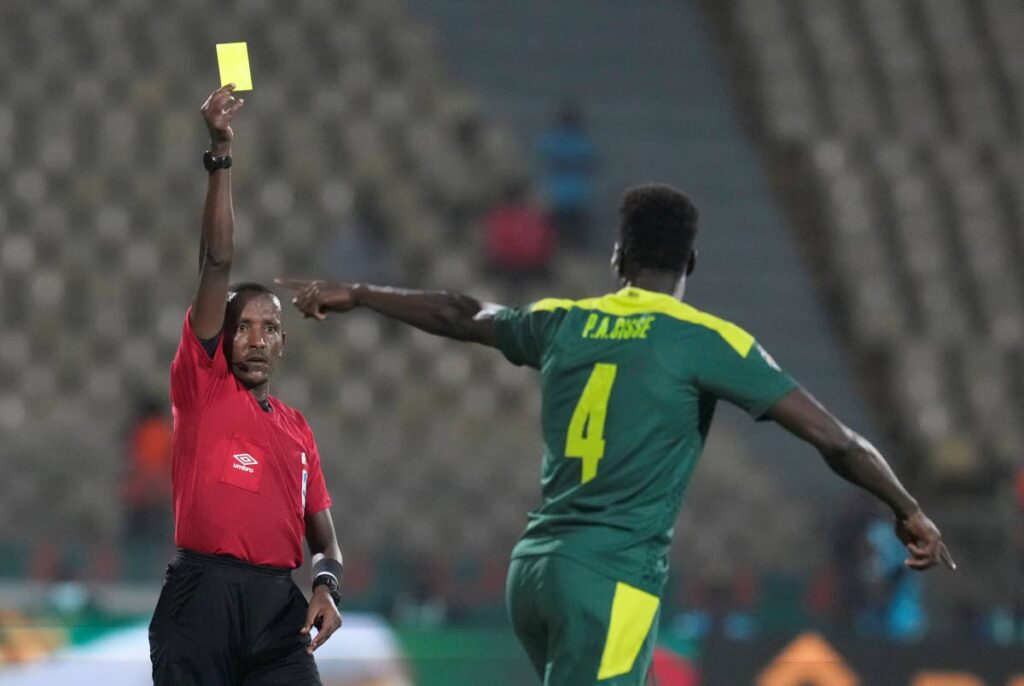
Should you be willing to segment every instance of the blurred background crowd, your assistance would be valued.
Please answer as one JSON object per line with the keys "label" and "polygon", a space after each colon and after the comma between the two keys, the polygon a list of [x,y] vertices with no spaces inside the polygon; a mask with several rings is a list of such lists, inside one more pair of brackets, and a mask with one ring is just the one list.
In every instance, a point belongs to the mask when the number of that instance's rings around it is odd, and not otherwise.
{"label": "blurred background crowd", "polygon": [[[1024,136],[1024,4],[1017,0],[650,0],[639,3],[557,0],[257,0],[149,2],[145,0],[21,0],[0,3],[0,468],[0,662],[26,660],[67,639],[67,632],[18,633],[29,617],[66,618],[66,626],[106,626],[149,612],[172,544],[168,367],[194,286],[205,138],[197,107],[217,82],[214,43],[248,41],[255,87],[235,127],[236,276],[266,282],[281,274],[469,291],[482,299],[517,305],[544,296],[583,297],[614,289],[608,266],[618,195],[630,184],[660,179],[690,192],[701,210],[700,256],[687,300],[751,330],[784,368],[884,451],[943,529],[962,572],[919,577],[906,572],[887,514],[832,476],[811,450],[724,407],[682,512],[664,614],[666,637],[739,639],[809,627],[901,641],[948,637],[1004,646],[1024,646]],[[306,413],[317,435],[346,563],[345,603],[411,626],[504,625],[503,589],[507,555],[539,493],[539,397],[531,371],[511,367],[492,351],[461,348],[359,313],[315,327],[286,312],[288,351],[273,392]]]}

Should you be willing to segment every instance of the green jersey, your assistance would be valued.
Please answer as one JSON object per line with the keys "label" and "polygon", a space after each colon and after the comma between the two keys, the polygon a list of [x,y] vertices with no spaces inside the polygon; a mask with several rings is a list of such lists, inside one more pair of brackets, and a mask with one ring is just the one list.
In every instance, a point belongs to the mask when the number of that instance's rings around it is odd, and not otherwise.
{"label": "green jersey", "polygon": [[528,307],[504,309],[496,315],[497,346],[512,363],[539,368],[542,393],[543,466],[541,507],[530,513],[526,530],[512,555],[561,554],[652,593],[659,595],[667,575],[667,554],[682,499],[708,433],[717,399],[724,398],[759,418],[796,385],[746,331],[664,294],[628,287],[616,293],[580,301],[547,299]]}

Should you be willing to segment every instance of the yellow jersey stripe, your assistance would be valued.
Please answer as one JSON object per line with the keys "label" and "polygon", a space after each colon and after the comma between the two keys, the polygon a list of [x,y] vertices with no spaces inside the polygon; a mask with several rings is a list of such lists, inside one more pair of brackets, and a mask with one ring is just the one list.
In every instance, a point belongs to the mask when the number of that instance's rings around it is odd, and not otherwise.
{"label": "yellow jersey stripe", "polygon": [[629,316],[639,314],[663,314],[677,320],[695,324],[715,331],[742,357],[747,357],[756,339],[737,325],[699,310],[668,295],[649,291],[633,287],[627,287],[614,294],[576,301],[567,299],[549,298],[538,301],[531,306],[531,311],[551,311],[576,308],[587,310],[595,310],[612,316]]}

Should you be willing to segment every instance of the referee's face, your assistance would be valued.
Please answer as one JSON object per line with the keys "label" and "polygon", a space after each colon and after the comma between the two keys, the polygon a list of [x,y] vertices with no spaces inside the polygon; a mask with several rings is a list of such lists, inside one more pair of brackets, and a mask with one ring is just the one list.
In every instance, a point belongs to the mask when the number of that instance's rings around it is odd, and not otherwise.
{"label": "referee's face", "polygon": [[250,390],[267,385],[283,353],[285,334],[282,327],[280,302],[275,295],[264,293],[248,295],[239,313],[237,321],[228,323],[230,328],[226,331],[229,347],[229,364],[234,375]]}

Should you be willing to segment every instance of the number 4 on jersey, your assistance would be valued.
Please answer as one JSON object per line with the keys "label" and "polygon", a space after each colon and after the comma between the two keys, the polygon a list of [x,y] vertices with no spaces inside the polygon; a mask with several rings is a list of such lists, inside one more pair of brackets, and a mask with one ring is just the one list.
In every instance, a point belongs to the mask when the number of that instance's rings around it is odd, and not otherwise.
{"label": "number 4 on jersey", "polygon": [[595,365],[571,418],[568,430],[565,451],[565,456],[569,458],[578,458],[582,460],[582,474],[581,483],[585,484],[596,476],[598,464],[605,452],[604,428],[610,395],[616,377],[617,365],[600,363]]}

